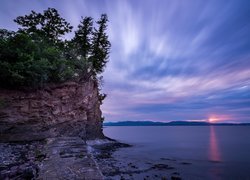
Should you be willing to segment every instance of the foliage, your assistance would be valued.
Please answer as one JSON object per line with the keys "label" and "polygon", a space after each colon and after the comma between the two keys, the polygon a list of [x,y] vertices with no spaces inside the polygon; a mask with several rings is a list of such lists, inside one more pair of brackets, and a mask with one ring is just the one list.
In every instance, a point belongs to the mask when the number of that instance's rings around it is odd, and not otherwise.
{"label": "foliage", "polygon": [[104,94],[99,94],[98,98],[99,96],[99,101],[102,105],[104,99],[107,97],[107,94],[103,93]]}
{"label": "foliage", "polygon": [[101,118],[101,122],[104,122],[105,118],[103,115]]}
{"label": "foliage", "polygon": [[75,36],[72,41],[73,45],[77,52],[77,54],[81,56],[81,57],[86,59],[90,54],[91,48],[91,38],[93,27],[93,21],[91,17],[84,17],[86,18],[82,18],[82,20],[80,24],[78,25],[78,29],[75,33]]}
{"label": "foliage", "polygon": [[108,62],[110,47],[111,45],[109,41],[108,42],[108,37],[106,33],[105,32],[107,28],[107,25],[108,19],[106,14],[102,14],[100,20],[96,23],[100,26],[99,27],[98,29],[94,28],[92,40],[92,49],[90,58],[92,62],[93,68],[94,73],[97,74],[102,73],[107,62]]}
{"label": "foliage", "polygon": [[0,29],[0,87],[7,88],[20,88],[29,86],[35,88],[43,87],[47,83],[59,83],[70,79],[79,80],[91,78],[97,79],[97,75],[103,72],[105,66],[108,60],[110,45],[106,31],[108,19],[106,15],[101,15],[100,21],[97,21],[98,29],[93,28],[93,19],[90,17],[83,18],[75,32],[75,36],[70,40],[63,40],[62,37],[67,33],[71,32],[73,27],[64,19],[59,14],[56,9],[49,8],[42,13],[37,13],[33,11],[28,15],[17,17],[14,21],[21,26],[17,32],[9,31],[5,29]]}
{"label": "foliage", "polygon": [[33,33],[37,33],[47,37],[49,39],[53,41],[58,41],[61,36],[65,35],[65,33],[71,32],[72,28],[73,28],[65,19],[61,18],[59,14],[56,9],[52,8],[47,8],[49,9],[45,10],[43,14],[34,12],[35,11],[31,11],[31,14],[17,17],[17,18],[13,21],[22,26],[23,27],[19,30],[26,32],[30,34]]}

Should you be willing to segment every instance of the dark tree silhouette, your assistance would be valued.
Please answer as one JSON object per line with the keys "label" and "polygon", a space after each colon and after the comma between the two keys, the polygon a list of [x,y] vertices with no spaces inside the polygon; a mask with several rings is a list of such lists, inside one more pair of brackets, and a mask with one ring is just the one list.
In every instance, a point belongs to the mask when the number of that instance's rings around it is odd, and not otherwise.
{"label": "dark tree silhouette", "polygon": [[108,19],[106,14],[102,14],[100,20],[99,19],[96,23],[99,25],[98,29],[94,28],[92,40],[92,50],[90,58],[93,68],[93,73],[95,74],[99,74],[103,72],[109,57],[110,49],[111,45],[108,39],[108,35],[106,34],[107,26]]}
{"label": "dark tree silhouette", "polygon": [[65,35],[65,33],[71,32],[72,28],[73,28],[66,20],[61,17],[60,16],[57,10],[53,8],[47,8],[49,9],[45,10],[43,14],[34,12],[35,11],[31,11],[31,14],[17,17],[14,21],[18,24],[22,26],[23,27],[19,30],[24,31],[28,33],[36,33],[41,34],[54,41],[58,41],[61,36]]}
{"label": "dark tree silhouette", "polygon": [[84,17],[86,18],[82,18],[82,20],[78,26],[78,30],[75,32],[75,36],[72,41],[75,45],[75,47],[77,50],[77,54],[81,55],[84,59],[87,59],[90,54],[91,48],[91,38],[93,27],[93,19],[90,17]]}

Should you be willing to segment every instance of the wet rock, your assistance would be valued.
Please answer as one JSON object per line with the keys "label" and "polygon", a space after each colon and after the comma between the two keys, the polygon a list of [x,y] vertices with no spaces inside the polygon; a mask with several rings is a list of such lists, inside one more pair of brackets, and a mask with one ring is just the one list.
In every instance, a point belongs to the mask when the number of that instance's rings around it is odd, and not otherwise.
{"label": "wet rock", "polygon": [[181,177],[177,176],[171,176],[171,180],[181,180]]}
{"label": "wet rock", "polygon": [[45,142],[29,142],[28,144],[26,143],[19,143],[21,144],[13,143],[0,143],[0,150],[1,154],[0,159],[0,179],[32,179],[38,176],[38,163],[35,157],[36,157],[35,151],[36,153],[37,148],[42,149],[43,147],[43,143]]}
{"label": "wet rock", "polygon": [[99,179],[103,179],[102,175],[95,162],[87,150],[87,146],[85,142],[81,138],[77,137],[62,137],[58,138],[51,138],[46,146],[46,153],[48,158],[39,165],[40,169],[39,175],[38,179]]}
{"label": "wet rock", "polygon": [[159,158],[162,160],[173,161],[177,161],[175,159],[167,158]]}
{"label": "wet rock", "polygon": [[112,139],[109,143],[99,144],[91,146],[95,149],[95,157],[98,159],[107,159],[111,158],[112,153],[116,151],[116,150],[120,148],[124,148],[131,147],[131,145],[123,143],[118,142],[113,140]]}
{"label": "wet rock", "polygon": [[179,175],[181,174],[177,172],[175,172],[171,174],[175,175]]}
{"label": "wet rock", "polygon": [[151,168],[154,169],[162,170],[166,169],[167,170],[174,169],[174,167],[172,167],[166,164],[156,164]]}
{"label": "wet rock", "polygon": [[181,164],[186,165],[191,165],[193,163],[187,162],[181,162]]}

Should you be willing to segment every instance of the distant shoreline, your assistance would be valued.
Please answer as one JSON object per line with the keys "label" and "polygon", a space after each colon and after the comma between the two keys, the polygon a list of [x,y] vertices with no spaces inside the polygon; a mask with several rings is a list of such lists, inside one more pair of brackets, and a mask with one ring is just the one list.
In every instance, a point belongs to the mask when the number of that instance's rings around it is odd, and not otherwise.
{"label": "distant shoreline", "polygon": [[104,121],[103,126],[250,126],[250,123],[217,123],[201,122],[197,122],[181,121],[163,122],[144,121],[143,121],[123,121],[119,122],[105,122]]}

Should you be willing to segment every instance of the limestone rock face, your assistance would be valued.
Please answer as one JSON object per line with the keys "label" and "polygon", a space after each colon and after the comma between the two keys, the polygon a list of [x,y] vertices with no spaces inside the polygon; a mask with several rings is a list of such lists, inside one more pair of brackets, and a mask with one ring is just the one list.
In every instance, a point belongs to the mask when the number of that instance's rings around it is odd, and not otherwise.
{"label": "limestone rock face", "polygon": [[0,90],[0,142],[21,141],[27,141],[40,140],[51,137],[70,136],[79,136],[84,139],[92,139],[104,137],[102,133],[102,125],[100,105],[98,94],[98,87],[94,81],[91,81],[82,83],[70,82],[58,85],[50,85],[44,89],[30,92],[7,90]]}

